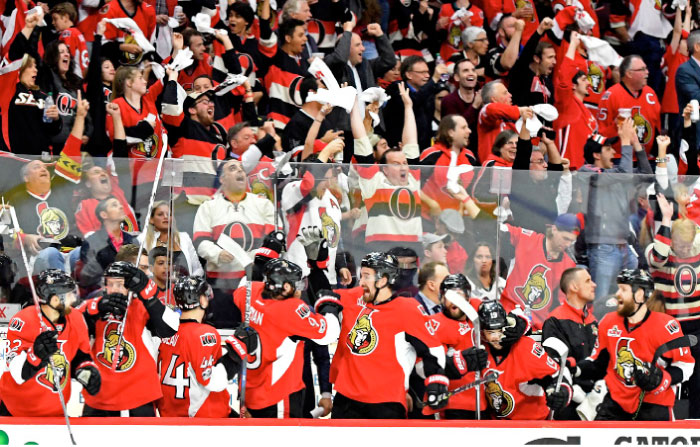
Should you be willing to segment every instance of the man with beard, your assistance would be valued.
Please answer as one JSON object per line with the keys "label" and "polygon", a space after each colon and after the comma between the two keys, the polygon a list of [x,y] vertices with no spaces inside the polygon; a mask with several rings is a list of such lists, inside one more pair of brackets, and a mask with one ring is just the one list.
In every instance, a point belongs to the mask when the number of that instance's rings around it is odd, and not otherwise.
{"label": "man with beard", "polygon": [[399,264],[395,256],[373,251],[362,259],[360,274],[360,287],[321,294],[317,304],[330,301],[336,301],[342,304],[344,315],[338,347],[331,366],[331,378],[336,390],[332,419],[405,419],[407,411],[406,397],[408,378],[417,357],[422,358],[428,404],[432,409],[439,410],[447,404],[447,386],[449,382],[444,373],[445,358],[444,349],[428,327],[421,305],[412,298],[395,296],[393,287],[398,274]]}
{"label": "man with beard", "polygon": [[[499,373],[498,379],[485,386],[485,398],[496,418],[539,420],[545,420],[551,410],[558,410],[566,406],[571,399],[572,393],[569,370],[565,369],[561,371],[556,361],[548,355],[540,344],[529,337],[520,337],[512,344],[503,344],[506,328],[515,324],[498,301],[483,301],[478,310],[481,332],[481,340],[486,343],[486,350],[488,354],[487,366],[481,371],[483,376],[493,371]],[[559,390],[555,389],[558,374],[564,374]]]}
{"label": "man with beard", "polygon": [[[465,276],[460,274],[446,276],[440,285],[440,300],[443,311],[434,315],[429,320],[431,327],[435,328],[436,336],[447,350],[447,355],[445,372],[450,381],[449,389],[454,389],[475,380],[475,372],[486,368],[487,354],[482,346],[475,347],[475,334],[473,330],[473,322],[468,322],[465,313],[449,300],[452,294],[457,294],[462,299],[469,302],[473,307],[478,308],[481,302],[477,299],[470,299],[471,288]],[[440,413],[440,419],[476,419],[476,389],[471,389],[453,396],[446,407]],[[483,392],[479,404],[481,411],[486,408]],[[427,408],[423,408],[424,414],[434,414],[434,410]],[[476,341],[479,345],[480,336],[476,333]]]}
{"label": "man with beard", "polygon": [[[565,270],[560,281],[560,287],[566,298],[562,305],[553,311],[543,325],[542,341],[546,341],[549,337],[553,337],[563,342],[569,348],[567,362],[572,366],[584,360],[591,355],[597,343],[598,331],[598,323],[590,309],[594,300],[596,286],[587,270],[577,267]],[[556,420],[580,420],[574,407],[582,401],[575,396],[590,392],[593,387],[593,381],[574,378],[573,385],[575,392],[579,387],[578,394],[574,393],[576,403],[568,406],[554,415]]]}
{"label": "man with beard", "polygon": [[58,380],[66,403],[71,395],[71,376],[82,384],[86,393],[93,395],[99,391],[101,385],[100,374],[90,356],[90,342],[87,327],[82,313],[70,311],[78,301],[76,286],[71,277],[59,270],[46,270],[40,274],[36,283],[36,290],[41,310],[41,317],[34,306],[27,307],[15,315],[10,322],[7,337],[9,347],[6,358],[8,371],[0,379],[0,416],[58,417],[64,415],[54,386]]}
{"label": "man with beard", "polygon": [[[102,378],[101,391],[93,396],[84,394],[85,402],[83,417],[117,417],[121,415],[144,417],[155,417],[155,403],[162,395],[154,356],[149,351],[153,349],[150,343],[153,336],[164,338],[172,337],[178,331],[179,321],[177,313],[164,305],[156,298],[157,286],[144,272],[129,262],[117,261],[108,266],[104,273],[104,290],[101,296],[83,302],[79,308],[85,316],[91,334],[94,338],[92,352]],[[127,295],[132,295],[130,301]]]}
{"label": "man with beard", "polygon": [[540,23],[535,33],[529,38],[513,68],[509,72],[509,88],[513,93],[513,103],[519,106],[528,106],[545,103],[553,104],[554,100],[553,95],[554,90],[552,82],[551,75],[556,64],[556,52],[551,43],[539,41],[543,34],[554,26],[552,18],[544,18]]}
{"label": "man with beard", "polygon": [[[260,336],[259,348],[250,352],[254,359],[248,362],[246,408],[253,417],[270,418],[303,418],[303,405],[305,384],[302,378],[305,339],[324,346],[336,341],[340,330],[339,315],[343,307],[337,298],[319,298],[313,309],[300,299],[303,290],[302,269],[292,262],[277,258],[268,260],[264,267],[262,282],[254,281],[250,287],[251,296],[249,312],[251,326]],[[246,287],[240,287],[234,292],[233,301],[242,313],[246,312]],[[319,245],[323,246],[325,241],[321,240]]]}
{"label": "man with beard", "polygon": [[645,270],[622,270],[617,277],[617,312],[607,314],[599,324],[599,347],[590,358],[578,366],[576,377],[598,379],[604,377],[608,391],[598,409],[596,420],[673,420],[673,409],[675,398],[675,385],[687,381],[693,371],[695,361],[689,348],[673,349],[663,354],[656,364],[651,364],[656,349],[669,341],[684,336],[677,319],[662,313],[647,309],[647,301],[655,288],[652,277]]}

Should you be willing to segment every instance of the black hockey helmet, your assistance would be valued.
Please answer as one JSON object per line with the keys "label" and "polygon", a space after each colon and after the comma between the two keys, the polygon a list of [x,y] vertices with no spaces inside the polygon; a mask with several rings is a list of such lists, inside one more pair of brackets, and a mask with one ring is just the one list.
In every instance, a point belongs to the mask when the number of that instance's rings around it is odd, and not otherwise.
{"label": "black hockey helmet", "polygon": [[268,261],[264,267],[263,280],[265,284],[265,290],[274,295],[282,293],[284,284],[289,283],[296,289],[301,289],[302,269],[297,265],[292,262],[283,259],[275,258]]}
{"label": "black hockey helmet", "polygon": [[645,297],[648,297],[654,289],[654,281],[650,274],[646,270],[636,269],[623,269],[617,276],[616,280],[618,284],[626,284],[631,286],[633,293],[636,292],[637,288],[643,288]]}
{"label": "black hockey helmet", "polygon": [[486,300],[480,305],[478,311],[480,326],[481,329],[490,330],[496,330],[504,328],[507,324],[507,315],[505,309],[499,301],[495,300]]}
{"label": "black hockey helmet", "polygon": [[69,275],[58,269],[49,269],[43,271],[40,273],[36,282],[36,292],[40,303],[44,304],[48,304],[52,296],[57,295],[64,302],[63,296],[67,293],[72,292],[76,292],[77,288],[75,283]]}
{"label": "black hockey helmet", "polygon": [[205,295],[210,301],[213,297],[213,293],[211,288],[204,278],[195,276],[183,276],[177,280],[173,288],[173,293],[175,301],[178,307],[183,310],[191,310],[200,306],[200,299],[201,295]]}
{"label": "black hockey helmet", "polygon": [[381,252],[371,252],[364,257],[361,262],[361,267],[369,268],[374,270],[378,281],[382,277],[387,277],[388,281],[387,285],[393,285],[395,282],[399,274],[399,263],[396,257],[393,255]]}
{"label": "black hockey helmet", "polygon": [[133,271],[134,267],[131,263],[124,261],[116,261],[111,264],[104,270],[103,277],[107,278],[108,277],[124,278],[125,280],[129,278],[133,275]]}
{"label": "black hockey helmet", "polygon": [[460,274],[453,274],[446,276],[440,285],[440,296],[443,297],[446,291],[455,289],[460,290],[464,292],[465,298],[469,299],[471,292],[471,286],[468,280],[463,274],[459,273]]}

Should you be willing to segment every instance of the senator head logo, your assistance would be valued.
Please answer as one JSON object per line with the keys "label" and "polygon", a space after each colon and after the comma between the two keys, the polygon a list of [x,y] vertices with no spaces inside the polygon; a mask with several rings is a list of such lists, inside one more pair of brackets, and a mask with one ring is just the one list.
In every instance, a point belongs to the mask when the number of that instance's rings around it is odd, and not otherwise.
{"label": "senator head logo", "polygon": [[[70,365],[61,349],[52,355],[50,360],[53,364],[53,368],[50,362],[36,377],[36,381],[41,385],[49,389],[53,392],[56,392],[56,382],[58,382],[61,391],[64,390],[70,378]],[[62,345],[63,341],[58,343]]]}
{"label": "senator head logo", "polygon": [[110,321],[105,327],[103,334],[104,339],[103,350],[97,354],[97,361],[111,369],[115,356],[119,356],[116,371],[121,372],[127,371],[133,367],[136,359],[136,352],[133,345],[123,337],[120,344],[118,330],[119,322],[115,321]]}
{"label": "senator head logo", "polygon": [[551,301],[551,293],[549,284],[545,275],[550,269],[542,264],[537,264],[531,269],[527,280],[523,286],[519,286],[514,289],[517,296],[525,303],[530,303],[531,310],[539,310],[547,307]]}
{"label": "senator head logo", "polygon": [[[485,389],[485,394],[489,405],[494,411],[497,417],[502,418],[509,416],[514,411],[514,399],[511,393],[503,389],[497,379],[496,381],[487,383],[484,385]],[[489,373],[488,370],[485,375]]]}
{"label": "senator head logo", "polygon": [[378,335],[373,326],[371,315],[375,310],[364,308],[359,314],[353,327],[346,339],[346,344],[354,355],[368,355],[376,348],[378,341]]}
{"label": "senator head logo", "polygon": [[645,369],[642,361],[637,358],[631,346],[631,342],[635,339],[623,337],[618,340],[616,348],[616,361],[615,372],[617,377],[628,387],[635,387],[634,372],[637,369]]}

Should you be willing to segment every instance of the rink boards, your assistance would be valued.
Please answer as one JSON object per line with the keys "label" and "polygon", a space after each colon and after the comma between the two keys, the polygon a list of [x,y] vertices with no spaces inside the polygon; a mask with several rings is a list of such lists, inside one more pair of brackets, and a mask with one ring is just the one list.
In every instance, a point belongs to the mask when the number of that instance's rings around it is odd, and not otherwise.
{"label": "rink boards", "polygon": [[[143,418],[83,418],[71,420],[74,435],[78,445],[120,446],[131,445],[266,445],[283,440],[284,447],[337,446],[368,447],[382,445],[397,447],[405,445],[416,446],[464,445],[498,447],[502,446],[555,445],[579,446],[700,445],[700,421],[680,421],[669,423],[640,422],[636,423],[473,421],[394,421],[270,420],[213,419],[204,421],[174,418],[147,419]],[[70,445],[68,434],[62,418],[0,418],[0,445],[22,445],[34,441],[40,445]]]}

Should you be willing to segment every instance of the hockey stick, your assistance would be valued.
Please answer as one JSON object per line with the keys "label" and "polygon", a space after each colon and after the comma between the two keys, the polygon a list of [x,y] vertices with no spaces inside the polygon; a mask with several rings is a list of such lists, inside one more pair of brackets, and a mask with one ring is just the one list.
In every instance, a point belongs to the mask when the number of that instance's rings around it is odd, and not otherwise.
{"label": "hockey stick", "polygon": [[[563,378],[564,372],[564,368],[566,368],[566,362],[568,355],[569,351],[569,347],[561,340],[555,337],[550,337],[545,340],[542,344],[543,347],[552,349],[552,350],[556,351],[560,358],[560,368],[555,388],[555,392],[558,392],[560,390]],[[548,418],[549,420],[553,420],[554,416],[554,410],[550,410]]]}
{"label": "hockey stick", "polygon": [[[24,245],[20,236],[20,229],[14,206],[10,207],[10,213],[13,225],[19,244],[23,261],[27,274],[29,284],[38,318],[41,325],[41,333],[50,330],[44,321],[30,268]],[[54,386],[57,391],[72,445],[77,445],[73,435],[68,415],[66,404],[60,384],[60,379],[52,355],[49,359],[49,365],[52,371],[54,379]],[[3,204],[4,206],[4,197]]]}
{"label": "hockey stick", "polygon": [[[480,329],[478,313],[468,301],[458,293],[453,290],[448,290],[445,294],[445,298],[460,309],[474,325],[473,331],[474,333],[473,340],[473,345],[478,348],[480,347]],[[481,419],[480,405],[481,389],[480,385],[477,385],[476,390],[476,412],[477,420]],[[475,380],[479,382],[481,374],[479,370],[475,370]]]}
{"label": "hockey stick", "polygon": [[[123,341],[123,335],[131,302],[133,298],[133,292],[129,291],[127,297],[127,304],[121,324],[117,328],[118,340],[113,357],[111,370],[115,372],[118,364],[121,360],[122,354],[121,346]],[[163,164],[167,150],[167,134],[162,133],[163,145],[157,167],[147,210],[146,217],[150,216],[158,186],[158,181],[161,175]],[[136,266],[138,267],[139,260],[145,244],[146,238],[145,236],[140,244],[137,254]]]}
{"label": "hockey stick", "polygon": [[[245,394],[246,396],[247,376],[247,357],[242,361],[239,375],[240,393],[239,400],[240,404],[239,413],[239,418],[245,418],[247,411]],[[250,324],[250,313],[252,297],[252,263],[246,266],[246,277],[247,275],[245,303],[244,328],[248,328]]]}
{"label": "hockey stick", "polygon": [[[482,378],[461,386],[453,390],[447,392],[445,395],[446,398],[449,398],[455,395],[483,384],[490,383],[496,381],[500,374],[499,372],[495,371],[490,371]],[[428,401],[420,402],[422,408],[428,405]]]}
{"label": "hockey stick", "polygon": [[[659,358],[669,351],[685,347],[693,347],[697,345],[698,341],[697,337],[692,334],[688,334],[681,337],[671,340],[664,344],[658,347],[654,353],[653,359],[651,365],[655,365]],[[632,420],[636,420],[643,403],[647,391],[642,390],[639,399],[639,403]]]}

